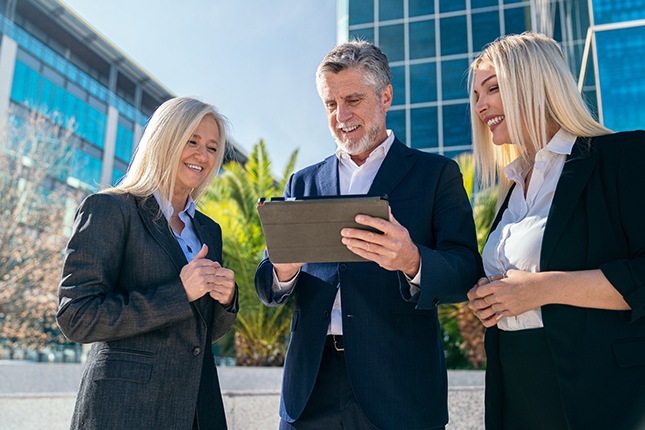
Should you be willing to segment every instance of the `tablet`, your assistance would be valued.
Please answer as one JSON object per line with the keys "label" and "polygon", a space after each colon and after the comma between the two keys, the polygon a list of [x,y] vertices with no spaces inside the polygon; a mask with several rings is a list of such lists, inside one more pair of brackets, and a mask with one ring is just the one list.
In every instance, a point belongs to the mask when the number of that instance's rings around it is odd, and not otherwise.
{"label": "tablet", "polygon": [[348,250],[341,240],[340,230],[347,227],[378,231],[357,223],[353,220],[357,214],[364,214],[388,220],[389,216],[387,196],[346,195],[348,196],[337,196],[310,197],[298,199],[273,198],[269,200],[263,198],[259,199],[257,208],[262,226],[270,260],[274,263],[352,262],[366,260]]}

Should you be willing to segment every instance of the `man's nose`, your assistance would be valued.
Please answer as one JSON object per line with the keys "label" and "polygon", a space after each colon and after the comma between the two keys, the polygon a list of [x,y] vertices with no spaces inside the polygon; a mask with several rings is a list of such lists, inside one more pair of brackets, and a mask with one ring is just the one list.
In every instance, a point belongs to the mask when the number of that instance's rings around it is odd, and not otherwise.
{"label": "man's nose", "polygon": [[341,106],[340,105],[337,109],[336,116],[336,120],[341,123],[345,122],[351,118],[352,114],[351,110],[345,107]]}

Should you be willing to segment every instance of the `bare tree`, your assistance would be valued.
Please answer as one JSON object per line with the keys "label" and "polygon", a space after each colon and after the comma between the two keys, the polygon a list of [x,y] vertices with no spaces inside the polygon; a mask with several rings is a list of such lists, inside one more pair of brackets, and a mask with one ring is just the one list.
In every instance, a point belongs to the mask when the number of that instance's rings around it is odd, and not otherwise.
{"label": "bare tree", "polygon": [[74,148],[70,126],[64,127],[49,119],[57,116],[24,113],[12,116],[0,126],[0,338],[7,348],[38,348],[54,343],[64,343],[65,339],[56,325],[55,316],[57,304],[57,286],[61,271],[63,253],[66,237],[65,225],[81,195],[65,184],[70,169]]}

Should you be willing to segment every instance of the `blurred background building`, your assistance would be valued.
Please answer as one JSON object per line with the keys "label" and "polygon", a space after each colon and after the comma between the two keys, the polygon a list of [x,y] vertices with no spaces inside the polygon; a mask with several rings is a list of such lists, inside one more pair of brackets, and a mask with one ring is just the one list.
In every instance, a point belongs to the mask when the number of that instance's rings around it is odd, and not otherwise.
{"label": "blurred background building", "polygon": [[645,97],[645,0],[338,0],[338,42],[358,38],[374,42],[389,56],[395,97],[388,115],[388,124],[402,140],[412,147],[453,157],[459,153],[471,150],[466,71],[469,63],[485,45],[501,35],[533,30],[547,34],[560,42],[573,73],[579,80],[579,87],[602,123],[615,131],[645,128],[645,105],[640,103]]}
{"label": "blurred background building", "polygon": [[[60,125],[68,125],[73,118],[74,126],[74,151],[70,173],[66,179],[67,185],[90,192],[115,184],[124,174],[148,118],[157,106],[175,95],[134,61],[104,38],[67,7],[55,0],[0,0],[0,119],[6,119],[10,112],[19,119],[27,117],[35,109]],[[241,160],[246,158],[234,144],[231,156]]]}

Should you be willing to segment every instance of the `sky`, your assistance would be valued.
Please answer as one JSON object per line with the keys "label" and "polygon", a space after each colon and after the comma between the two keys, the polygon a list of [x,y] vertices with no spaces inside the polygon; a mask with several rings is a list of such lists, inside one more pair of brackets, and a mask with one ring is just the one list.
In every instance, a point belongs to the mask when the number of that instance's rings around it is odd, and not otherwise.
{"label": "sky", "polygon": [[299,148],[296,169],[312,164],[333,153],[335,145],[328,128],[324,108],[315,88],[315,70],[320,61],[336,44],[336,0],[117,0],[61,0],[66,6],[174,94],[178,96],[195,96],[216,106],[230,121],[230,136],[247,154],[262,138],[266,144],[274,174],[281,177],[289,157],[295,149]]}

